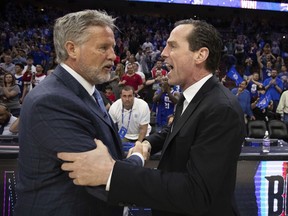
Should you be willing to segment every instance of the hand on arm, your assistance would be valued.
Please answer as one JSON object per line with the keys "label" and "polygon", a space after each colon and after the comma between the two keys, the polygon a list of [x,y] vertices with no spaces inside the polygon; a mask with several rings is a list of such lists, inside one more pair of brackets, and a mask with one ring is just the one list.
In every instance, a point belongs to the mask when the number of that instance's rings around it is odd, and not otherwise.
{"label": "hand on arm", "polygon": [[115,163],[115,162],[109,153],[107,147],[99,140],[95,140],[97,147],[96,149],[90,151],[79,153],[70,153],[66,152],[58,153],[57,155],[61,160],[65,161],[60,168],[65,171],[69,171],[69,177],[73,179],[73,183],[77,185],[84,185],[91,186],[106,185],[107,181]]}
{"label": "hand on arm", "polygon": [[3,87],[3,92],[6,97],[9,98],[17,96],[18,92],[16,92],[16,91],[12,89],[12,90],[8,87]]}

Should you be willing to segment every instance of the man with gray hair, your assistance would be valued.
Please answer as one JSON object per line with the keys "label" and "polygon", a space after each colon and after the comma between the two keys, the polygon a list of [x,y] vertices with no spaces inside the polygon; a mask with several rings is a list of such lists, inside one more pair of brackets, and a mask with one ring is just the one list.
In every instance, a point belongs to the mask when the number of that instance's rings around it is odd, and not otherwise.
{"label": "man with gray hair", "polygon": [[[57,152],[68,151],[84,152],[95,148],[95,139],[99,139],[105,142],[112,156],[116,160],[122,159],[123,155],[121,147],[121,141],[118,136],[117,130],[110,117],[103,107],[103,103],[95,85],[107,82],[110,78],[110,73],[116,56],[114,52],[115,41],[113,31],[114,27],[114,19],[105,13],[94,10],[86,10],[68,14],[57,19],[54,28],[54,44],[57,57],[58,65],[53,73],[44,80],[27,95],[23,104],[20,121],[19,141],[20,145],[18,178],[17,183],[17,201],[15,209],[16,215],[27,216],[42,216],[46,215],[61,216],[83,216],[113,216],[123,215],[123,207],[110,206],[105,202],[107,193],[102,187],[95,188],[76,186],[69,177],[67,172],[61,170],[62,161],[57,158]],[[138,165],[142,162],[140,158],[131,156],[126,162]]]}

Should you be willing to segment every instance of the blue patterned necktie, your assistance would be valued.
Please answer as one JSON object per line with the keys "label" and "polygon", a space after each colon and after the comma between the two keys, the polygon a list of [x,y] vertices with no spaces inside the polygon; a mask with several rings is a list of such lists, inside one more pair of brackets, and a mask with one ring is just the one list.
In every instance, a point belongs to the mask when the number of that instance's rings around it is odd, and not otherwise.
{"label": "blue patterned necktie", "polygon": [[93,94],[94,97],[101,110],[103,113],[103,115],[105,118],[108,117],[107,111],[106,109],[102,98],[101,95],[97,89],[96,88]]}

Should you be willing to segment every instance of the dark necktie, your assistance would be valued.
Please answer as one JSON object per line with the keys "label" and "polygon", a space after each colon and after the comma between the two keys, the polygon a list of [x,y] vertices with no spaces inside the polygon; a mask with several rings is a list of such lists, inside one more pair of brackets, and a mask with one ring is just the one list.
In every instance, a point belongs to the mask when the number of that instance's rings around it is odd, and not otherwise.
{"label": "dark necktie", "polygon": [[108,117],[107,111],[106,109],[102,98],[101,95],[97,89],[96,88],[93,94],[94,97],[102,112],[104,117],[106,117],[104,118]]}
{"label": "dark necktie", "polygon": [[178,121],[181,116],[183,108],[183,104],[185,100],[185,98],[183,94],[181,92],[181,94],[177,103],[175,114],[174,118],[174,122],[173,125],[175,125],[177,121]]}

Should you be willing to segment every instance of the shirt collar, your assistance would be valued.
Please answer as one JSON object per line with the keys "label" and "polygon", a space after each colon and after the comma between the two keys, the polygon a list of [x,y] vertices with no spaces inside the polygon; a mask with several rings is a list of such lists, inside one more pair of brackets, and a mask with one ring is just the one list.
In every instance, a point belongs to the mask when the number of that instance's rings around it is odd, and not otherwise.
{"label": "shirt collar", "polygon": [[183,92],[183,94],[185,98],[185,99],[188,103],[189,104],[197,93],[207,80],[213,76],[214,75],[210,74],[206,76],[189,87]]}
{"label": "shirt collar", "polygon": [[93,95],[93,94],[95,90],[95,85],[92,85],[79,74],[70,67],[67,65],[63,63],[60,63],[61,66],[72,76],[81,84],[88,93],[89,95]]}

